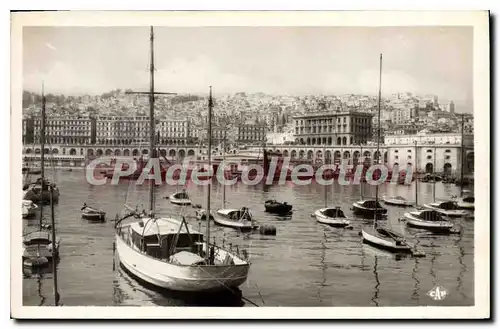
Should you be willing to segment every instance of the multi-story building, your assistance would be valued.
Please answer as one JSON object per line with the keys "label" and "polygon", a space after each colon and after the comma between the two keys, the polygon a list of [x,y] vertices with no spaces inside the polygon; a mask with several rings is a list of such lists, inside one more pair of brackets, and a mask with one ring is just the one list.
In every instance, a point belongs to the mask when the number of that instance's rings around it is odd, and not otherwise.
{"label": "multi-story building", "polygon": [[410,122],[412,119],[416,119],[418,116],[418,112],[417,108],[413,108],[407,107],[408,108],[393,110],[391,113],[391,122],[395,124],[402,124]]}
{"label": "multi-story building", "polygon": [[[77,144],[81,145],[92,144],[96,142],[96,118],[66,117],[52,117],[45,120],[45,144]],[[27,144],[40,143],[41,129],[41,119],[25,118],[23,121],[23,143]]]}
{"label": "multi-story building", "polygon": [[404,166],[409,165],[418,168],[420,171],[445,173],[452,174],[460,172],[463,165],[464,172],[469,173],[474,172],[474,158],[473,135],[468,134],[464,134],[462,144],[462,135],[459,133],[437,134],[420,133],[415,135],[387,136],[385,139],[385,145],[388,151],[388,165],[391,167],[395,165]]}
{"label": "multi-story building", "polygon": [[[227,143],[228,141],[228,130],[227,126],[217,125],[213,125],[212,128],[212,145],[216,145],[221,144],[225,138]],[[201,130],[198,131],[198,135],[199,141],[200,142],[205,146],[208,142],[208,136],[207,129],[204,125]]]}
{"label": "multi-story building", "polygon": [[161,144],[189,144],[195,142],[195,137],[190,132],[190,124],[188,120],[170,120],[168,121],[160,121],[157,126],[158,128],[160,141],[158,142]]}
{"label": "multi-story building", "polygon": [[267,125],[262,123],[256,123],[254,124],[243,124],[237,126],[237,135],[236,142],[240,144],[256,144],[266,142]]}
{"label": "multi-story building", "polygon": [[301,145],[354,145],[365,144],[372,139],[372,114],[363,112],[351,111],[317,113],[294,117],[295,127],[295,142]]}
{"label": "multi-story building", "polygon": [[97,144],[108,145],[136,145],[147,144],[149,141],[149,117],[145,116],[128,117],[116,116],[101,116],[97,118],[96,141]]}
{"label": "multi-story building", "polygon": [[[149,117],[145,116],[128,117],[116,116],[101,116],[84,118],[74,117],[52,117],[46,119],[45,140],[46,144],[65,144],[84,145],[88,144],[109,145],[147,145],[149,142]],[[164,145],[187,144],[195,143],[197,139],[192,133],[190,127],[190,123],[186,120],[157,120],[156,128],[159,135],[159,143]],[[23,143],[28,144],[40,143],[41,120],[28,117],[23,120]]]}

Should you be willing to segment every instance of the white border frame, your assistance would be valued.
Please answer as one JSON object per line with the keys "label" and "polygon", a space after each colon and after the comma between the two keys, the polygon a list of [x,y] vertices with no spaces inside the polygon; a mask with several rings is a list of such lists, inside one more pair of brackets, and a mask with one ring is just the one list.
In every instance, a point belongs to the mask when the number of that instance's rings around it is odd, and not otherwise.
{"label": "white border frame", "polygon": [[[279,12],[202,12],[198,11],[184,12],[129,12],[123,11],[83,12],[47,12],[15,13],[11,14],[11,137],[10,164],[14,174],[11,178],[11,316],[17,318],[62,318],[181,319],[219,318],[246,319],[273,319],[277,318],[300,319],[431,318],[485,318],[490,316],[490,192],[490,177],[489,172],[490,150],[490,96],[489,17],[487,11],[371,11],[359,11],[327,12],[323,11]],[[361,313],[359,307],[306,307],[218,308],[191,307],[187,308],[149,307],[127,307],[126,314],[121,307],[32,307],[22,306],[22,264],[20,259],[22,223],[19,219],[21,215],[21,174],[16,174],[17,168],[21,167],[21,139],[22,43],[22,26],[40,26],[150,26],[250,26],[254,25],[273,26],[447,26],[467,25],[474,27],[473,37],[474,51],[473,57],[475,136],[475,168],[482,168],[475,175],[476,212],[475,231],[475,260],[475,307],[363,307]]]}

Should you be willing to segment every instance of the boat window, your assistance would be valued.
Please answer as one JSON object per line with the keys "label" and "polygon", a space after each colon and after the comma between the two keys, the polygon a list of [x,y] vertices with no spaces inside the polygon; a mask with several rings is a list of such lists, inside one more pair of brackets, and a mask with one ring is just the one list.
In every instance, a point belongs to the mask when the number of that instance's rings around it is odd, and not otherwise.
{"label": "boat window", "polygon": [[133,231],[132,232],[132,242],[135,246],[141,250],[142,250],[142,238],[137,232]]}
{"label": "boat window", "polygon": [[475,203],[474,202],[474,197],[466,197],[462,200],[465,202]]}

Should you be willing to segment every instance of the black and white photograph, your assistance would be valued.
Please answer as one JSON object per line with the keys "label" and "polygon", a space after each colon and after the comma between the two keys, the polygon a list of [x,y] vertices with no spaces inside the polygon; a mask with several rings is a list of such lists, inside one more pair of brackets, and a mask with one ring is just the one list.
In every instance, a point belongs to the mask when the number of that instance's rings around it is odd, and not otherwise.
{"label": "black and white photograph", "polygon": [[[441,12],[364,12],[185,12],[129,13],[12,12],[11,255],[12,317],[34,317],[164,317],[175,312],[166,307],[181,307],[186,317],[257,318],[416,318],[489,318],[490,224],[489,177],[489,16],[487,11]],[[253,308],[240,316],[238,307]],[[184,307],[197,307],[198,316]]]}

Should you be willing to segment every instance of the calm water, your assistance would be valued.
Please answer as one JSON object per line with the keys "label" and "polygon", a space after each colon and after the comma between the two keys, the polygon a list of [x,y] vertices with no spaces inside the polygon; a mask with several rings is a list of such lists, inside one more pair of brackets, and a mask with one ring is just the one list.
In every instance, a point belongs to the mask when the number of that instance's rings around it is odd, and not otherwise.
{"label": "calm water", "polygon": [[[259,223],[274,225],[277,229],[277,236],[262,236],[257,233],[245,234],[211,225],[212,233],[216,238],[248,250],[252,264],[247,282],[240,287],[245,298],[263,306],[396,306],[441,305],[458,306],[474,304],[474,221],[469,219],[453,220],[463,227],[462,234],[443,236],[405,227],[404,222],[397,221],[406,209],[388,206],[389,216],[387,224],[404,233],[408,239],[427,254],[424,258],[396,258],[391,254],[362,244],[359,234],[361,227],[372,223],[361,219],[353,219],[353,230],[332,228],[319,224],[309,215],[315,210],[324,206],[324,187],[315,183],[307,186],[282,185],[268,186],[261,185],[247,186],[239,184],[226,188],[227,207],[248,206]],[[58,171],[55,178],[61,192],[60,203],[55,207],[57,231],[61,238],[60,259],[57,273],[59,292],[64,306],[96,305],[126,305],[141,306],[194,304],[180,297],[146,288],[129,276],[115,261],[112,247],[114,238],[112,218],[123,210],[123,204],[147,206],[147,186],[130,186],[126,183],[115,186],[91,186],[84,182],[83,171],[66,172]],[[53,305],[53,274],[49,272],[40,274],[24,273],[23,296],[24,305]],[[360,186],[344,186],[335,185],[328,188],[328,205],[341,204],[348,217],[352,202],[360,199]],[[288,218],[281,218],[265,213],[263,203],[272,197],[293,204],[294,214]],[[108,221],[104,223],[90,223],[80,218],[80,208],[84,201],[107,211]],[[162,198],[176,191],[176,186],[162,186],[157,189],[157,214],[179,214],[179,208]],[[380,187],[380,195],[400,195],[415,200],[415,186],[387,185]],[[205,204],[205,186],[189,185],[187,190],[195,204]],[[457,186],[436,183],[436,199],[460,194]],[[426,293],[435,286],[441,286],[448,290],[448,297],[441,301],[433,301]],[[419,183],[419,203],[432,201],[432,184]],[[212,194],[212,208],[221,208],[222,190],[220,186],[214,184]],[[38,220],[23,220],[25,231],[36,229]],[[375,196],[375,186],[363,185],[363,196]],[[197,229],[200,223],[190,218],[190,223]],[[194,208],[186,208],[185,214],[194,214]],[[45,207],[44,212],[47,217],[50,208]],[[200,228],[205,232],[203,222]],[[244,306],[252,306],[248,301]]]}

